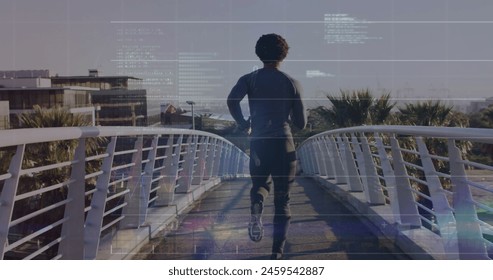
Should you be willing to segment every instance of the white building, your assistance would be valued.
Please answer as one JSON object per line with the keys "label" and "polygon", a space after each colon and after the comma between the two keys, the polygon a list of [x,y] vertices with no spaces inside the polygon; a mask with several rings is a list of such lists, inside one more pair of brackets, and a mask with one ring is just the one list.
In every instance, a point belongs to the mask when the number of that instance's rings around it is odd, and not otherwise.
{"label": "white building", "polygon": [[[19,71],[0,71],[0,101],[6,102],[9,116],[7,120],[10,128],[14,128],[18,126],[17,115],[23,113],[32,111],[34,105],[38,105],[44,108],[52,108],[57,106],[67,108],[70,112],[85,115],[94,123],[95,109],[91,101],[91,93],[95,91],[99,91],[99,88],[72,86],[53,86],[47,70],[23,70]],[[2,108],[2,112],[6,111]]]}

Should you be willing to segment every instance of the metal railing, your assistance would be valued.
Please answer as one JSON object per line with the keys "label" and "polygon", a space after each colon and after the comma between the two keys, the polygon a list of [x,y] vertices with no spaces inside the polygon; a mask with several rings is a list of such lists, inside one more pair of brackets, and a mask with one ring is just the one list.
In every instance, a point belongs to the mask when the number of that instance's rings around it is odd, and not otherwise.
{"label": "metal railing", "polygon": [[248,174],[248,156],[226,139],[206,132],[178,129],[119,127],[75,127],[69,128],[20,129],[0,131],[0,259],[96,259],[101,237],[106,233],[123,228],[133,228],[145,226],[148,208],[172,205],[176,194],[191,192],[194,186],[204,184],[218,178],[225,179]]}
{"label": "metal railing", "polygon": [[306,140],[297,150],[303,174],[332,182],[333,186],[345,186],[345,193],[362,193],[365,205],[387,207],[396,228],[425,230],[441,243],[441,254],[448,259],[490,259],[493,253],[493,166],[469,160],[471,148],[487,150],[493,142],[493,129],[432,127],[387,126],[365,126],[327,131],[314,136]]}

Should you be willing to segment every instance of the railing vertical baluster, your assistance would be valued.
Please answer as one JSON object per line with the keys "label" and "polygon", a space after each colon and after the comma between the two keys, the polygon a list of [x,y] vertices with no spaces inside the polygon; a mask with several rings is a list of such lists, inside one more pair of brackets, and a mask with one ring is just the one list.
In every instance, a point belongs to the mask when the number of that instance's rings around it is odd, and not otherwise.
{"label": "railing vertical baluster", "polygon": [[226,143],[224,142],[222,142],[221,149],[221,153],[219,169],[219,177],[221,177],[221,179],[226,179],[227,161],[229,155],[228,154],[228,148]]}
{"label": "railing vertical baluster", "polygon": [[390,204],[395,222],[402,223],[400,219],[400,213],[397,195],[397,190],[396,177],[393,168],[381,137],[378,133],[374,133],[374,139],[375,139],[379,157],[381,164],[383,175],[390,202]]}
{"label": "railing vertical baluster", "polygon": [[228,145],[229,147],[229,157],[227,167],[228,176],[231,178],[234,177],[234,173],[233,172],[234,170],[235,154],[236,151],[235,150],[233,147]]}
{"label": "railing vertical baluster", "polygon": [[233,169],[233,174],[234,178],[237,178],[239,173],[239,169],[238,171],[239,165],[240,155],[240,151],[237,147],[233,147],[234,151],[235,151],[234,155]]}
{"label": "railing vertical baluster", "polygon": [[315,140],[312,140],[310,143],[309,147],[308,145],[309,155],[310,165],[311,175],[314,176],[318,174],[318,168],[315,153],[313,145]]}
{"label": "railing vertical baluster", "polygon": [[14,207],[14,200],[17,192],[20,175],[20,171],[22,170],[22,163],[25,151],[25,144],[17,146],[16,152],[12,159],[10,163],[8,172],[12,175],[10,178],[4,181],[4,185],[0,197],[0,260],[4,260],[5,248],[7,243],[9,230]]}
{"label": "railing vertical baluster", "polygon": [[[343,140],[342,142],[344,146],[344,150],[346,161],[347,179],[349,183],[349,187],[350,191],[358,192],[363,191],[364,191],[363,186],[360,179],[360,175],[358,172],[357,166],[356,165],[356,161],[353,155],[353,153],[351,149],[348,137],[344,136],[343,135]],[[357,148],[359,149],[359,145]]]}
{"label": "railing vertical baluster", "polygon": [[[346,166],[347,166],[346,160],[347,162],[346,151],[346,146],[343,141],[342,139],[342,135],[336,135],[334,144],[335,143],[334,147],[338,152],[340,156],[341,162],[343,167],[344,173],[342,174],[347,177],[347,173],[348,173]],[[346,179],[347,183],[348,181],[346,177]]]}
{"label": "railing vertical baluster", "polygon": [[141,206],[144,202],[144,198],[145,194],[143,193],[142,184],[142,160],[143,138],[142,136],[138,136],[136,141],[134,145],[135,152],[132,157],[132,161],[135,165],[130,168],[130,176],[132,177],[127,184],[129,191],[125,196],[125,201],[127,204],[127,206],[123,208],[123,215],[126,217],[121,221],[120,225],[122,228],[133,227],[137,228],[144,223],[145,219],[144,215],[140,212],[141,210]]}
{"label": "railing vertical baluster", "polygon": [[313,140],[311,140],[307,143],[306,148],[306,159],[308,163],[307,165],[308,167],[308,174],[311,176],[315,175],[315,165],[313,162],[313,155],[311,145],[313,145]]}
{"label": "railing vertical baluster", "polygon": [[242,177],[245,175],[245,158],[242,151],[239,151],[238,162],[237,176]]}
{"label": "railing vertical baluster", "polygon": [[309,170],[307,156],[307,151],[306,146],[307,146],[306,144],[301,147],[301,151],[298,156],[300,157],[300,161],[302,166],[302,171],[304,175],[308,175],[309,174]]}
{"label": "railing vertical baluster", "polygon": [[159,141],[160,136],[156,135],[153,138],[151,145],[151,149],[148,153],[147,160],[148,160],[145,165],[142,180],[142,194],[143,194],[141,207],[140,212],[144,217],[144,221],[147,216],[147,212],[150,198],[151,191],[152,181],[155,177],[157,177],[154,173],[156,162],[157,148]]}
{"label": "railing vertical baluster", "polygon": [[199,185],[201,184],[204,177],[204,176],[206,165],[207,144],[209,140],[209,137],[203,136],[200,140],[198,152],[198,156],[197,163],[193,177],[192,184],[195,185]]}
{"label": "railing vertical baluster", "polygon": [[244,164],[243,158],[244,158],[242,154],[243,154],[243,151],[241,149],[237,148],[237,154],[236,171],[236,177],[242,177],[243,173],[243,166],[244,168],[243,162]]}
{"label": "railing vertical baluster", "polygon": [[425,175],[427,184],[436,218],[437,223],[444,247],[445,252],[448,259],[458,259],[458,251],[456,222],[453,214],[453,210],[450,206],[441,184],[440,180],[436,173],[435,167],[430,156],[428,149],[422,138],[423,137],[415,137],[422,165]]}
{"label": "railing vertical baluster", "polygon": [[325,173],[328,179],[332,179],[335,178],[333,163],[331,160],[329,145],[328,140],[327,142],[327,137],[322,137],[321,139],[322,153],[320,156],[322,157],[325,165]]}
{"label": "railing vertical baluster", "polygon": [[313,171],[313,175],[320,175],[320,170],[319,172],[320,167],[317,155],[316,146],[316,139],[313,139],[310,146],[309,145]]}
{"label": "railing vertical baluster", "polygon": [[337,184],[347,184],[348,182],[346,177],[346,173],[343,166],[343,162],[341,158],[341,154],[339,149],[337,149],[337,145],[333,136],[329,136],[329,142],[328,140],[329,147],[329,151],[331,160],[333,163],[335,179]]}
{"label": "railing vertical baluster", "polygon": [[391,136],[390,140],[391,142],[393,163],[396,181],[397,188],[396,189],[397,197],[397,201],[393,201],[398,204],[399,210],[399,215],[401,224],[410,226],[415,227],[421,227],[421,222],[414,196],[411,190],[411,186],[410,182],[408,178],[408,174],[406,169],[399,144],[395,136]]}
{"label": "railing vertical baluster", "polygon": [[108,191],[108,186],[110,181],[112,164],[113,164],[114,155],[117,139],[115,135],[111,140],[107,147],[106,152],[109,155],[103,161],[102,168],[103,174],[99,175],[96,184],[96,191],[93,195],[91,202],[91,208],[87,214],[84,230],[84,238],[85,250],[84,259],[96,259],[99,244],[105,206],[105,202]]}
{"label": "railing vertical baluster", "polygon": [[206,163],[204,180],[208,180],[211,179],[214,165],[214,160],[216,149],[216,145],[217,139],[214,139],[210,138],[207,144],[207,152]]}
{"label": "railing vertical baluster", "polygon": [[365,169],[366,179],[362,179],[366,182],[368,193],[368,202],[371,204],[385,204],[385,198],[375,165],[375,162],[366,136],[363,133],[360,138],[361,140],[362,151],[362,155],[364,158],[364,166],[359,170]]}
{"label": "railing vertical baluster", "polygon": [[228,144],[227,146],[228,148],[228,155],[225,167],[226,167],[227,173],[227,177],[230,179],[232,175],[231,172],[231,167],[233,160],[233,156],[234,156],[233,152],[233,148],[232,146]]}
{"label": "railing vertical baluster", "polygon": [[214,160],[212,176],[214,177],[218,177],[220,176],[221,160],[222,162],[223,152],[223,141],[219,140],[217,140],[215,144],[214,151]]}
{"label": "railing vertical baluster", "polygon": [[234,151],[233,146],[232,146],[228,144],[228,148],[229,152],[227,164],[228,176],[230,178],[232,178],[232,165],[234,161]]}
{"label": "railing vertical baluster", "polygon": [[164,162],[165,168],[161,170],[161,176],[165,177],[162,179],[163,185],[158,189],[156,194],[158,197],[155,202],[155,206],[163,206],[170,205],[174,201],[174,197],[177,177],[178,175],[179,160],[180,156],[181,146],[183,136],[181,134],[178,138],[176,143],[177,147],[172,147],[176,144],[174,144],[175,135],[172,134],[168,136],[167,145],[168,147],[165,152],[166,157]]}
{"label": "railing vertical baluster", "polygon": [[326,152],[325,151],[322,146],[324,145],[322,141],[324,140],[321,138],[317,138],[317,139],[315,142],[315,149],[317,153],[317,156],[316,156],[319,168],[318,167],[320,176],[327,176],[327,167],[325,157]]}
{"label": "railing vertical baluster", "polygon": [[353,151],[353,156],[357,173],[360,175],[356,177],[360,178],[360,180],[362,187],[366,197],[368,203],[370,201],[368,184],[367,181],[367,176],[365,167],[366,163],[365,164],[365,159],[362,152],[362,148],[357,138],[354,133],[350,133],[351,137],[348,137],[346,142],[349,149]]}
{"label": "railing vertical baluster", "polygon": [[453,203],[455,212],[457,231],[459,253],[460,259],[489,259],[483,237],[477,214],[469,186],[466,180],[466,174],[460,151],[457,147],[454,140],[448,140],[448,147],[450,163],[451,180],[454,192],[453,193]]}
{"label": "railing vertical baluster", "polygon": [[85,190],[85,177],[86,151],[85,138],[80,138],[78,145],[74,153],[74,159],[75,163],[71,166],[71,171],[70,180],[74,182],[68,185],[67,199],[70,201],[65,205],[64,218],[68,218],[66,222],[63,222],[61,234],[62,239],[57,252],[62,256],[61,259],[68,260],[79,260],[84,259],[84,226]]}
{"label": "railing vertical baluster", "polygon": [[194,169],[195,159],[197,148],[198,137],[195,135],[189,135],[187,139],[188,145],[186,149],[187,153],[184,157],[184,165],[181,176],[179,185],[175,192],[181,193],[185,193],[189,192],[191,187],[193,174]]}

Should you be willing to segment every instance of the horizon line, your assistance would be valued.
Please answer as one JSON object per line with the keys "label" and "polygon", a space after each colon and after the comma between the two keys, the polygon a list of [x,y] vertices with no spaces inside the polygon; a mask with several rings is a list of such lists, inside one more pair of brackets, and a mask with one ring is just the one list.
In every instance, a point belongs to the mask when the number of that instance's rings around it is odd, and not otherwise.
{"label": "horizon line", "polygon": [[[457,59],[453,60],[445,59],[287,59],[282,62],[493,62],[493,59]],[[259,59],[112,59],[111,62],[259,62]]]}
{"label": "horizon line", "polygon": [[134,23],[147,24],[160,24],[164,23],[177,24],[201,24],[205,23],[214,24],[221,24],[225,23],[236,24],[250,23],[257,24],[265,23],[270,24],[298,23],[303,24],[334,23],[370,24],[492,24],[493,21],[489,20],[481,21],[432,21],[428,20],[418,21],[405,20],[401,21],[385,21],[357,20],[353,21],[349,20],[334,21],[318,20],[315,21],[311,20],[263,20],[111,20],[110,23],[121,24],[129,23],[136,24]]}

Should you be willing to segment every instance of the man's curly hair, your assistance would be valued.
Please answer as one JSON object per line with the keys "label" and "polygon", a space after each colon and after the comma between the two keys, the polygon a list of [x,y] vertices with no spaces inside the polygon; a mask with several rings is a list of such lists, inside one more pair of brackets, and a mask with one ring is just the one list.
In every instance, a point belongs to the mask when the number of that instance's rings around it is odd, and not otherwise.
{"label": "man's curly hair", "polygon": [[279,35],[274,33],[270,34],[262,35],[258,40],[255,47],[255,52],[262,62],[267,63],[272,63],[281,62],[286,57],[288,53],[289,47],[285,39]]}

